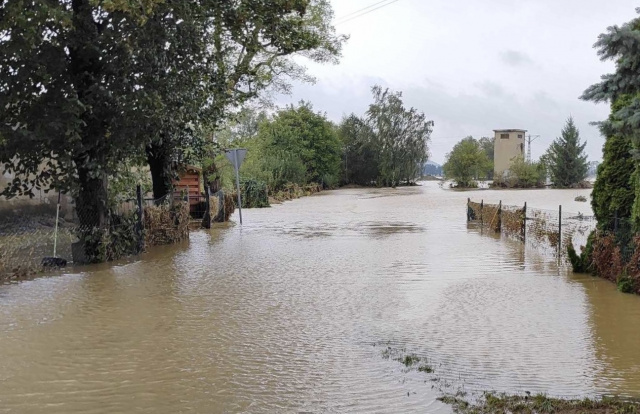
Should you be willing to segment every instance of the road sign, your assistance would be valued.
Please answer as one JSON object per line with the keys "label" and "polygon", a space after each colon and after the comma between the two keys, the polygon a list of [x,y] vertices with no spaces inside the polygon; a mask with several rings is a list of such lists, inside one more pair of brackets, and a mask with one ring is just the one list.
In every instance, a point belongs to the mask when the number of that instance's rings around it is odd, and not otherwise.
{"label": "road sign", "polygon": [[224,151],[227,158],[234,166],[236,177],[237,194],[239,213],[239,217],[240,223],[242,226],[242,220],[241,197],[241,193],[239,181],[239,169],[246,155],[247,151],[248,150],[240,148],[238,149],[232,149]]}
{"label": "road sign", "polygon": [[231,163],[231,164],[235,166],[235,161],[237,155],[238,164],[237,168],[240,168],[245,158],[247,153],[247,149],[238,148],[240,149],[234,149],[226,150],[225,154],[227,158]]}

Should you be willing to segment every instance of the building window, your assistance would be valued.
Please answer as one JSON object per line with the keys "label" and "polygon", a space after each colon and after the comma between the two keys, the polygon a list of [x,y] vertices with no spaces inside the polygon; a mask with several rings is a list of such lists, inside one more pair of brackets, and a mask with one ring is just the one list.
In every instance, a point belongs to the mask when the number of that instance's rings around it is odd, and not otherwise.
{"label": "building window", "polygon": [[521,139],[523,139],[523,135],[522,134],[518,134],[518,138]]}
{"label": "building window", "polygon": [[500,134],[500,138],[503,139],[509,139],[509,134]]}

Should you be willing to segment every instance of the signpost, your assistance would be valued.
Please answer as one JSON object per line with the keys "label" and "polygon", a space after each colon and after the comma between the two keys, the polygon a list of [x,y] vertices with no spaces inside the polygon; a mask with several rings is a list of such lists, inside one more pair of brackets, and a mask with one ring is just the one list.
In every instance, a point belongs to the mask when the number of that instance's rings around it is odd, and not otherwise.
{"label": "signpost", "polygon": [[246,149],[239,148],[237,149],[232,149],[224,151],[227,158],[234,166],[236,177],[237,195],[239,212],[239,216],[240,224],[242,225],[241,195],[239,179],[239,169],[246,155],[247,151]]}

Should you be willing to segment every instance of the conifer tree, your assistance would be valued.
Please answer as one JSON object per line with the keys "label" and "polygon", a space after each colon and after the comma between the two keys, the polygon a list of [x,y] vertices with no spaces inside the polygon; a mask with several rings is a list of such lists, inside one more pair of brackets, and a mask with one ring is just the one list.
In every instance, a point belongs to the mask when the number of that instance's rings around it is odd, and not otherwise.
{"label": "conifer tree", "polygon": [[[634,189],[635,193],[634,197],[635,201],[630,214],[636,230],[640,230],[640,171],[640,164],[636,158],[640,147],[640,72],[638,68],[640,64],[640,18],[636,18],[620,26],[615,25],[608,28],[606,33],[601,34],[594,46],[598,51],[601,60],[605,61],[610,60],[615,62],[615,72],[603,75],[601,81],[589,87],[580,98],[595,102],[609,102],[612,106],[611,114],[607,120],[600,123],[602,134],[608,137],[617,137],[616,142],[606,144],[612,147],[618,144],[617,152],[623,152],[628,150],[630,140],[636,170],[627,169],[625,170],[616,168],[618,180],[626,186],[630,184]],[[598,183],[601,178],[600,169],[604,170],[607,165],[603,165],[599,170],[596,186],[594,190],[594,203],[597,195],[605,199],[615,199],[613,191],[616,185],[606,186],[606,194],[599,194]],[[598,217],[599,225],[607,225],[600,220],[611,220],[606,217]],[[628,204],[624,202],[621,211],[625,210]],[[625,180],[628,173],[630,177],[630,181]],[[636,12],[640,13],[640,8],[636,8]],[[598,211],[594,209],[597,216]]]}
{"label": "conifer tree", "polygon": [[[592,206],[594,214],[601,228],[610,228],[614,217],[628,219],[631,215],[635,196],[634,192],[633,179],[635,164],[632,154],[633,145],[630,137],[618,134],[607,136],[603,149],[603,161],[598,167],[596,180],[592,193]],[[612,113],[617,112],[622,107],[628,104],[629,98],[621,97],[612,106]]]}
{"label": "conifer tree", "polygon": [[587,176],[588,169],[587,160],[587,156],[583,153],[587,142],[581,143],[580,141],[579,132],[574,122],[572,117],[569,117],[559,137],[553,142],[547,151],[549,165],[548,166],[552,181],[556,187],[564,188],[573,187],[581,183]]}

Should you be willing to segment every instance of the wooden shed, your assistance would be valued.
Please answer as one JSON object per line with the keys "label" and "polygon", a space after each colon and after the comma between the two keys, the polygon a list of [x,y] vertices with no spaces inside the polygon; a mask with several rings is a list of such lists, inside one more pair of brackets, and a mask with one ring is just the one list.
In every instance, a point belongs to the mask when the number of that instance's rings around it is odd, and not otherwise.
{"label": "wooden shed", "polygon": [[192,208],[200,203],[202,199],[204,190],[202,178],[202,169],[194,166],[185,166],[179,174],[179,179],[174,182],[174,198],[182,198],[187,196],[189,203]]}

